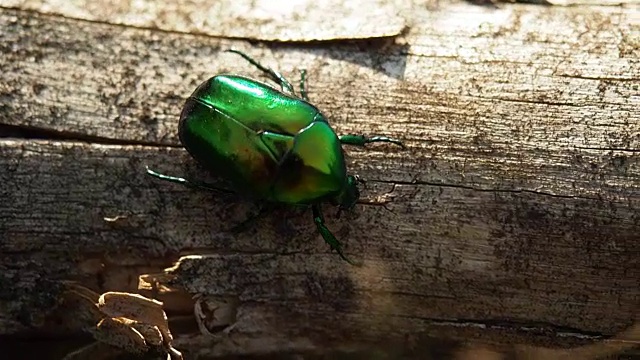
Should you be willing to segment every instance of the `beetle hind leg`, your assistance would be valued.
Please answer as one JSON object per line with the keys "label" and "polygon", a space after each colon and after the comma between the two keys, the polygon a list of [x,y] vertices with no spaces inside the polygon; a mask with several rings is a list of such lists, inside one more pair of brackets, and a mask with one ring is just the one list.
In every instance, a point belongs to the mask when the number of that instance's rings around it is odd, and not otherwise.
{"label": "beetle hind leg", "polygon": [[403,148],[406,148],[404,144],[399,140],[391,138],[384,136],[374,136],[356,135],[351,134],[347,135],[343,135],[339,136],[339,139],[342,144],[358,146],[364,146],[368,143],[380,142],[387,143],[391,143],[399,146]]}
{"label": "beetle hind leg", "polygon": [[309,101],[308,93],[307,88],[307,73],[306,69],[301,69],[300,72],[299,89],[301,98],[306,101]]}
{"label": "beetle hind leg", "polygon": [[263,205],[259,207],[257,212],[249,214],[244,220],[237,224],[233,226],[230,230],[230,232],[235,234],[240,233],[248,229],[259,219],[272,210],[273,207],[269,205]]}
{"label": "beetle hind leg", "polygon": [[257,61],[248,55],[241,51],[234,49],[229,49],[225,51],[238,54],[250,63],[260,70],[266,74],[274,81],[280,85],[283,91],[295,94],[293,87],[289,81],[280,73],[272,69],[261,64]]}
{"label": "beetle hind leg", "polygon": [[359,266],[343,254],[342,245],[329,230],[324,223],[324,217],[322,213],[319,205],[313,205],[312,210],[315,224],[319,232],[325,241],[330,246],[332,250],[336,250],[336,251],[341,258],[347,262],[352,265]]}
{"label": "beetle hind leg", "polygon": [[147,174],[151,176],[161,180],[178,184],[182,185],[186,187],[196,189],[228,194],[234,194],[234,192],[230,190],[222,188],[217,187],[206,183],[188,179],[166,175],[156,172],[146,167]]}

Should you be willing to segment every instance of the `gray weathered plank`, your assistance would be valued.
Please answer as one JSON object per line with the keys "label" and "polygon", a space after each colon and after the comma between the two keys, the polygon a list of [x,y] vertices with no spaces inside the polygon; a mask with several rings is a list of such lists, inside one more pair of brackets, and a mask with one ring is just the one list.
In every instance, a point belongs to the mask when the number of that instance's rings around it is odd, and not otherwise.
{"label": "gray weathered plank", "polygon": [[[53,280],[78,279],[98,290],[135,290],[137,274],[158,272],[186,254],[205,256],[183,258],[173,285],[192,293],[239,298],[239,319],[232,338],[252,353],[270,346],[276,350],[371,344],[385,338],[474,335],[505,342],[511,335],[524,332],[524,342],[536,341],[529,328],[543,329],[555,346],[618,332],[635,320],[640,296],[640,216],[640,116],[637,8],[547,8],[515,6],[494,10],[455,6],[430,15],[407,34],[404,45],[379,42],[373,52],[362,51],[361,44],[253,47],[242,42],[84,22],[6,9],[0,9],[1,44],[0,123],[16,128],[43,129],[70,140],[62,142],[2,139],[0,143],[0,304],[0,333],[11,333],[42,322],[43,311],[56,300],[48,296]],[[338,132],[384,133],[401,138],[410,146],[407,152],[384,146],[349,150],[349,168],[366,178],[384,181],[369,184],[368,198],[390,191],[393,201],[386,207],[366,206],[340,220],[329,218],[329,225],[348,246],[348,254],[365,261],[362,268],[349,267],[330,252],[315,233],[308,215],[281,209],[239,235],[228,232],[251,206],[153,181],[143,175],[144,164],[173,174],[201,174],[181,149],[177,149],[176,120],[183,100],[206,76],[223,71],[257,74],[246,64],[219,49],[241,47],[294,77],[301,65],[310,69],[312,98],[331,118]],[[210,346],[212,340],[197,338],[197,349],[214,353],[240,353],[241,345]],[[116,140],[120,145],[97,144]]]}
{"label": "gray weathered plank", "polygon": [[121,0],[111,2],[106,7],[104,3],[81,0],[0,0],[0,6],[31,10],[43,13],[61,15],[66,17],[115,24],[221,37],[273,41],[316,41],[342,39],[361,39],[396,36],[402,32],[406,25],[406,20],[399,12],[398,5],[388,1],[374,0],[353,0],[346,2],[337,0],[321,1],[278,2],[271,0],[229,0],[225,1],[189,0],[179,0],[170,2]]}
{"label": "gray weathered plank", "polygon": [[[330,219],[330,226],[348,244],[349,254],[366,262],[363,268],[352,268],[331,254],[315,233],[309,218],[294,211],[278,212],[257,223],[255,229],[234,235],[227,230],[242,218],[247,205],[235,205],[215,197],[152,181],[143,175],[143,165],[152,161],[169,165],[187,157],[183,151],[136,147],[12,141],[2,141],[1,160],[4,205],[0,208],[2,223],[3,284],[19,275],[32,281],[19,283],[18,289],[4,288],[3,315],[15,320],[16,310],[25,311],[22,291],[34,291],[46,280],[81,277],[94,287],[98,272],[107,280],[107,287],[125,287],[127,283],[118,283],[117,269],[126,266],[141,269],[170,263],[179,254],[211,254],[203,259],[185,259],[177,271],[177,284],[192,293],[237,297],[253,316],[239,322],[236,329],[240,334],[273,333],[279,324],[293,332],[312,328],[307,340],[318,341],[333,334],[360,330],[356,339],[376,339],[392,326],[408,333],[419,333],[446,326],[446,322],[485,323],[502,320],[516,328],[542,323],[583,331],[610,334],[628,325],[638,307],[638,198],[594,199],[568,198],[531,193],[485,191],[423,184],[395,186],[395,201],[388,205],[391,212],[380,207],[362,206],[357,213],[340,220]],[[394,167],[395,162],[359,153],[354,168],[365,176]],[[378,167],[373,171],[358,165],[365,159]]]}
{"label": "gray weathered plank", "polygon": [[[312,98],[326,112],[339,132],[378,132],[401,138],[416,150],[402,163],[403,170],[379,176],[397,180],[421,180],[489,189],[526,190],[573,196],[593,196],[599,187],[588,186],[595,173],[608,177],[603,185],[617,186],[619,177],[626,178],[625,167],[636,167],[634,152],[640,145],[637,87],[639,83],[638,50],[632,43],[639,33],[631,20],[638,11],[604,8],[600,12],[577,12],[590,17],[586,26],[599,29],[593,33],[577,29],[548,30],[536,22],[536,16],[552,17],[549,23],[568,23],[573,13],[566,9],[534,15],[521,11],[503,12],[492,25],[490,13],[478,20],[476,14],[457,14],[461,22],[446,22],[447,15],[434,15],[427,28],[417,28],[410,48],[403,47],[374,56],[347,46],[329,50],[311,48],[278,50],[278,63],[268,51],[253,49],[241,43],[179,35],[152,36],[149,31],[33,16],[29,13],[7,11],[2,14],[3,42],[13,46],[0,61],[5,71],[1,92],[2,123],[136,142],[177,145],[176,124],[183,98],[212,73],[228,71],[255,74],[249,67],[231,54],[219,54],[219,49],[239,46],[292,75],[296,67],[305,66],[310,70]],[[593,169],[593,162],[618,162],[622,168]],[[514,22],[523,24],[507,38],[500,37],[501,29],[512,27]],[[612,19],[598,27],[597,22],[605,16]],[[609,41],[620,34],[619,43]]]}

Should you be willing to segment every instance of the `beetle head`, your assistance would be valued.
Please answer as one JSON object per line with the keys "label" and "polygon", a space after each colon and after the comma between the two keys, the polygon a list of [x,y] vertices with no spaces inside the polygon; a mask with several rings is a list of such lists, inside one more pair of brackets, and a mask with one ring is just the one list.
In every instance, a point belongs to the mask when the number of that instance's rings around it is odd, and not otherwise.
{"label": "beetle head", "polygon": [[365,182],[356,175],[347,175],[347,182],[344,189],[340,195],[336,198],[339,208],[337,216],[339,218],[341,211],[346,210],[351,210],[355,205],[359,199],[360,193],[357,185]]}

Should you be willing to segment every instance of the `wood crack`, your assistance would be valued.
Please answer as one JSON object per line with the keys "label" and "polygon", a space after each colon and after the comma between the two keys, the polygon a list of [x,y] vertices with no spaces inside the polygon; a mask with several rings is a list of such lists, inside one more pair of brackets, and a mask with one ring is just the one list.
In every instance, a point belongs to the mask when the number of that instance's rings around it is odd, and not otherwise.
{"label": "wood crack", "polygon": [[397,185],[423,185],[450,188],[456,188],[476,191],[481,192],[510,193],[528,193],[536,195],[546,196],[556,198],[578,199],[593,200],[601,200],[600,198],[575,195],[568,195],[554,194],[546,192],[526,189],[495,189],[479,188],[467,185],[457,184],[452,184],[433,182],[418,180],[412,181],[390,180],[368,180],[368,182],[376,182]]}
{"label": "wood crack", "polygon": [[119,139],[109,138],[80,133],[65,131],[58,131],[50,129],[17,125],[12,125],[0,124],[0,139],[8,139],[41,140],[48,140],[71,143],[84,143],[102,145],[142,146],[153,147],[182,148],[183,146],[176,144],[152,142],[129,139]]}

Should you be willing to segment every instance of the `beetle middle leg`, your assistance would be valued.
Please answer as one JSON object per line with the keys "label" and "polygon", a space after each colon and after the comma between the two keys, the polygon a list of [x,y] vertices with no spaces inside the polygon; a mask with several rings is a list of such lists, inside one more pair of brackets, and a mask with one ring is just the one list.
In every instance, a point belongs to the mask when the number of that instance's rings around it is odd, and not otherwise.
{"label": "beetle middle leg", "polygon": [[319,232],[327,244],[329,244],[332,250],[336,250],[340,257],[352,265],[358,265],[345,256],[342,250],[342,245],[329,230],[324,223],[324,217],[321,210],[320,205],[313,205],[312,210],[315,224]]}
{"label": "beetle middle leg", "polygon": [[225,51],[238,54],[250,63],[266,74],[274,81],[280,85],[283,91],[295,94],[293,87],[289,81],[280,73],[272,69],[261,64],[251,57],[243,52],[233,49],[229,49]]}
{"label": "beetle middle leg", "polygon": [[182,185],[186,187],[196,189],[228,194],[236,194],[233,191],[202,182],[194,180],[183,178],[166,175],[156,172],[146,167],[147,174],[151,176],[161,180],[178,184]]}
{"label": "beetle middle leg", "polygon": [[384,136],[374,136],[356,135],[350,134],[348,135],[343,135],[339,136],[339,139],[342,144],[358,146],[364,146],[368,143],[380,142],[391,143],[395,144],[402,147],[404,150],[405,146],[400,140],[391,138]]}

